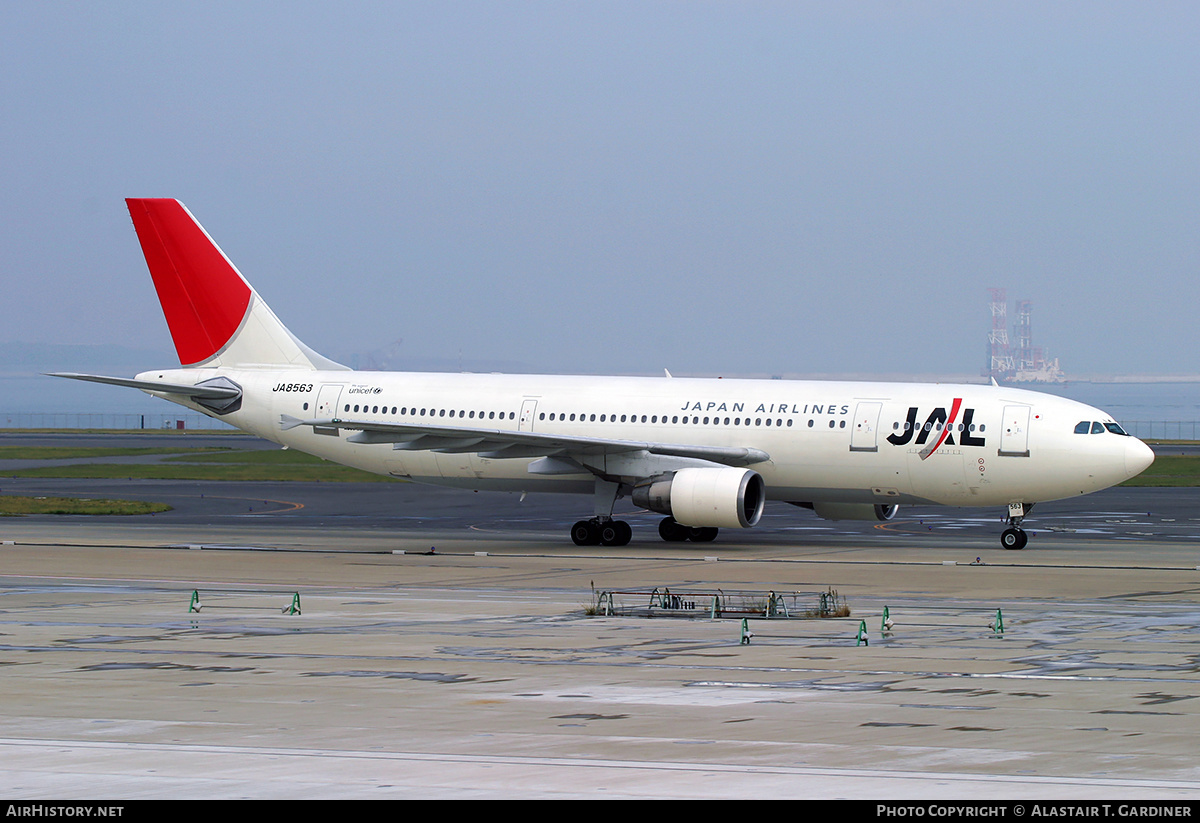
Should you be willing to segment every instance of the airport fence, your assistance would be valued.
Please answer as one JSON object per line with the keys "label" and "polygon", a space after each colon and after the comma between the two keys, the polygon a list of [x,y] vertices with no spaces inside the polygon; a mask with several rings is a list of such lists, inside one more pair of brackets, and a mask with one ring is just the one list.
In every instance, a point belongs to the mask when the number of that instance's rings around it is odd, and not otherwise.
{"label": "airport fence", "polygon": [[1200,435],[1200,421],[1122,421],[1121,425],[1130,434],[1141,439],[1182,440],[1197,440]]}
{"label": "airport fence", "polygon": [[97,429],[120,430],[234,430],[229,424],[197,413],[138,414],[66,413],[0,413],[0,428],[11,429]]}

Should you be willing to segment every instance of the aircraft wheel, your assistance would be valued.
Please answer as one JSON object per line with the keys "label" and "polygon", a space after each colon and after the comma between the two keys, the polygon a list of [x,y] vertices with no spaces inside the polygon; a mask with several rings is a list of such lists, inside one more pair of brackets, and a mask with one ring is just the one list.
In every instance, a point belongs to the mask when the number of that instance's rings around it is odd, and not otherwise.
{"label": "aircraft wheel", "polygon": [[599,527],[599,534],[600,542],[606,546],[624,546],[630,542],[632,535],[632,528],[624,521],[611,520]]}
{"label": "aircraft wheel", "polygon": [[660,536],[664,541],[671,542],[682,542],[687,540],[689,535],[687,528],[680,525],[671,517],[666,517],[659,523],[659,532]]}
{"label": "aircraft wheel", "polygon": [[1011,550],[1021,550],[1026,546],[1028,538],[1026,534],[1023,530],[1016,528],[1008,528],[1001,534],[1001,544],[1004,549]]}
{"label": "aircraft wheel", "polygon": [[717,537],[719,530],[713,527],[697,527],[689,529],[689,539],[694,542],[712,542]]}
{"label": "aircraft wheel", "polygon": [[601,541],[600,531],[594,523],[584,520],[574,524],[571,530],[571,537],[576,546],[583,546],[598,545]]}

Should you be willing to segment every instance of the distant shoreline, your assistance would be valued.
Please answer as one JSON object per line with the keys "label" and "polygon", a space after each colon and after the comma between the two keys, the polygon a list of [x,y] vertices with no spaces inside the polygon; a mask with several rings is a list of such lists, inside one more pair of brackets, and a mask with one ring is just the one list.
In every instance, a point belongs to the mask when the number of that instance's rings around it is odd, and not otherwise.
{"label": "distant shoreline", "polygon": [[1188,383],[1200,383],[1200,375],[1085,375],[1073,379],[1068,378],[1066,383],[1127,384]]}

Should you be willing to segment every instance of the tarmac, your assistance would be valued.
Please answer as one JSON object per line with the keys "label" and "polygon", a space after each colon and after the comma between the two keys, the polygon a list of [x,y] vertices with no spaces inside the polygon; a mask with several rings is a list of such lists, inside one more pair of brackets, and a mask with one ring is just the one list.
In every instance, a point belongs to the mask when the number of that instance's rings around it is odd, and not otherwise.
{"label": "tarmac", "polygon": [[[1036,509],[1025,525],[1034,534],[1024,552],[1000,550],[1001,511],[906,510],[892,523],[828,524],[799,509],[772,503],[761,526],[704,544],[663,544],[654,534],[657,516],[624,507],[636,537],[626,548],[576,548],[566,531],[591,503],[572,498],[479,494],[405,484],[270,484],[10,479],[0,470],[0,493],[141,497],[171,502],[172,513],[131,518],[29,517],[0,520],[0,791],[10,799],[267,798],[742,798],[1193,800],[1200,798],[1200,653],[1200,521],[1196,489],[1118,489]],[[709,597],[715,592],[764,600],[773,591],[801,612],[832,592],[851,609],[849,617],[750,619],[751,642],[742,643],[740,614],[712,615]],[[658,588],[697,602],[695,609],[650,608],[649,591]],[[615,617],[594,614],[598,592],[611,592],[618,609]]]}

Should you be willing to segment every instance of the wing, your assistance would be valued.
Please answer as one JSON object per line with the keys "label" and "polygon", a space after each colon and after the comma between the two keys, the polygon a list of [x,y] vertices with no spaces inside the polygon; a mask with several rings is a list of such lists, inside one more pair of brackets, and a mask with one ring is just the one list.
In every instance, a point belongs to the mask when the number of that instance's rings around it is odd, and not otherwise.
{"label": "wing", "polygon": [[333,434],[340,430],[356,431],[347,441],[365,444],[391,443],[393,449],[408,451],[425,450],[443,453],[474,453],[489,459],[522,458],[546,458],[530,465],[530,472],[551,474],[584,469],[595,472],[648,476],[685,465],[708,464],[743,466],[769,461],[769,455],[760,449],[624,440],[507,430],[420,424],[407,424],[346,420],[336,418],[303,420],[282,414],[280,424],[283,430],[306,426],[323,433]]}

